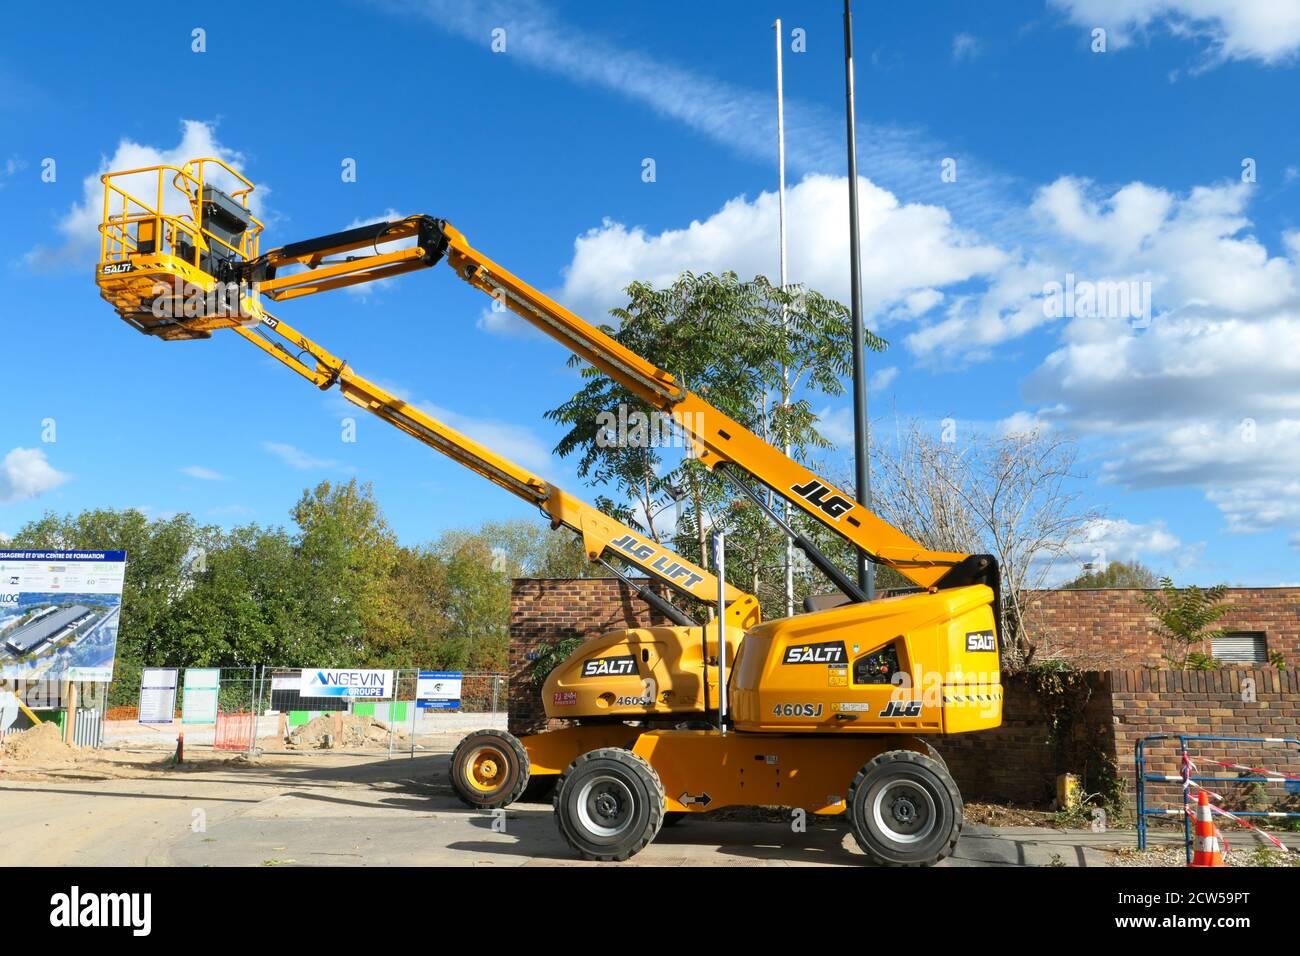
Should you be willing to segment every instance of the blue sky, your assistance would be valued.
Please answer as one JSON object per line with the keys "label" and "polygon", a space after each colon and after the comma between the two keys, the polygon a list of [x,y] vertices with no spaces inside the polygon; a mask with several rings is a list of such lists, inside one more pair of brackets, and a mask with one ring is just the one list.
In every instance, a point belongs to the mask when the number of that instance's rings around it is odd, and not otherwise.
{"label": "blue sky", "polygon": [[[410,543],[488,519],[530,514],[524,506],[380,423],[360,420],[356,443],[340,441],[345,402],[314,390],[231,335],[176,345],[147,340],[117,321],[93,288],[99,172],[207,151],[233,159],[255,182],[273,246],[393,213],[446,216],[493,258],[597,320],[632,277],[666,281],[682,269],[776,273],[773,19],[785,18],[791,277],[843,298],[848,293],[839,4],[762,3],[658,4],[335,2],[228,6],[220,17],[169,7],[110,13],[91,3],[54,30],[38,7],[15,7],[0,45],[0,305],[6,390],[0,425],[0,534],[48,511],[129,506],[221,524],[281,523],[304,486],[354,475],[373,484],[395,528]],[[1282,119],[1299,92],[1300,4],[1278,0],[1028,0],[1016,3],[860,4],[856,22],[866,298],[870,323],[893,343],[873,361],[875,415],[957,420],[960,434],[1040,426],[1079,436],[1085,500],[1107,512],[1079,553],[1139,559],[1186,582],[1271,585],[1300,582],[1300,236],[1293,207],[1300,192],[1300,129]],[[374,378],[572,490],[584,492],[570,465],[549,454],[560,433],[540,417],[576,388],[559,347],[484,311],[485,301],[441,266],[359,294],[338,293],[282,304],[275,311]],[[1046,316],[1044,288],[1069,274],[1081,282],[1149,282],[1153,316]],[[848,402],[817,400],[828,435],[847,440]],[[357,182],[341,181],[341,162],[356,160]],[[206,30],[206,52],[191,51],[194,28]],[[494,28],[505,28],[506,51],[490,50]],[[128,61],[109,36],[132,35]],[[805,52],[790,50],[793,29],[804,30]],[[655,160],[655,182],[642,181],[644,159]]]}

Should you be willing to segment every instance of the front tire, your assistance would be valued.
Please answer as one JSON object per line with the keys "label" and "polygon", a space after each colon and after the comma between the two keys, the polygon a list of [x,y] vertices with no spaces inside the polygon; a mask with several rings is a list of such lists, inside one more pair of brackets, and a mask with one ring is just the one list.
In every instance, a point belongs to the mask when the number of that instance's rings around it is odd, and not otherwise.
{"label": "front tire", "polygon": [[467,735],[453,751],[449,773],[451,786],[462,802],[476,809],[495,809],[507,806],[519,799],[530,779],[529,756],[520,741],[511,734],[497,730],[482,730]]}
{"label": "front tire", "polygon": [[953,852],[963,826],[963,807],[959,791],[941,761],[912,751],[900,750],[881,754],[866,764],[855,777],[848,794],[850,821],[855,840],[871,862],[878,865],[909,866],[930,866],[947,857]]}
{"label": "front tire", "polygon": [[599,861],[624,861],[639,852],[654,839],[663,825],[665,798],[663,788],[656,772],[644,759],[628,750],[603,747],[579,756],[560,777],[554,801],[555,818],[561,834],[573,849],[585,859]]}

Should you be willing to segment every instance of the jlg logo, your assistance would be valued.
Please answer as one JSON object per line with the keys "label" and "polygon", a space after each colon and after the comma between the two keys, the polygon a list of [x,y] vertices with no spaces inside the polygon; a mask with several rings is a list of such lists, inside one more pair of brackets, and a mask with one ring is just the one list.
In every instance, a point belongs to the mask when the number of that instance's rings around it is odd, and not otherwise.
{"label": "jlg logo", "polygon": [[790,488],[793,492],[834,519],[838,519],[853,508],[853,503],[838,494],[834,494],[830,488],[820,481],[814,479],[802,485],[795,485]]}
{"label": "jlg logo", "polygon": [[922,701],[889,700],[878,716],[889,718],[914,718],[920,715],[922,707]]}

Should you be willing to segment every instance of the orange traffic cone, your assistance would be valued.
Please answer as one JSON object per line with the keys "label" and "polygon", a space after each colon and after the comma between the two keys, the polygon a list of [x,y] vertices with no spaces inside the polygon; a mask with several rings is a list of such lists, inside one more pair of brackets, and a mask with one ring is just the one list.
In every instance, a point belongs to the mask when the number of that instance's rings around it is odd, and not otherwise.
{"label": "orange traffic cone", "polygon": [[1206,791],[1201,788],[1199,795],[1195,826],[1197,844],[1190,867],[1225,867],[1222,849],[1222,842],[1212,818],[1212,813]]}

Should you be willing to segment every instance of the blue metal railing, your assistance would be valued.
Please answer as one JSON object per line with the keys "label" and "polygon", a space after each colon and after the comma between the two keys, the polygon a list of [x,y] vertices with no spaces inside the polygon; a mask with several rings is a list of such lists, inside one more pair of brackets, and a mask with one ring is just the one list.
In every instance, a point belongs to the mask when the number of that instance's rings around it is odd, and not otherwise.
{"label": "blue metal railing", "polygon": [[[1215,776],[1191,773],[1191,756],[1188,751],[1188,742],[1247,743],[1294,747],[1300,755],[1300,739],[1161,734],[1143,737],[1135,744],[1135,761],[1138,849],[1146,850],[1148,817],[1166,817],[1181,814],[1183,820],[1186,860],[1190,864],[1192,858],[1191,801],[1191,784],[1220,782],[1236,784],[1253,782],[1286,783],[1289,792],[1293,792],[1292,783],[1296,778],[1280,773],[1269,775]],[[1146,767],[1146,745],[1151,741],[1178,741],[1179,774],[1149,774]],[[1164,784],[1179,783],[1182,793],[1182,808],[1150,808],[1147,803],[1147,783]],[[1235,817],[1300,818],[1300,812],[1230,810]]]}

